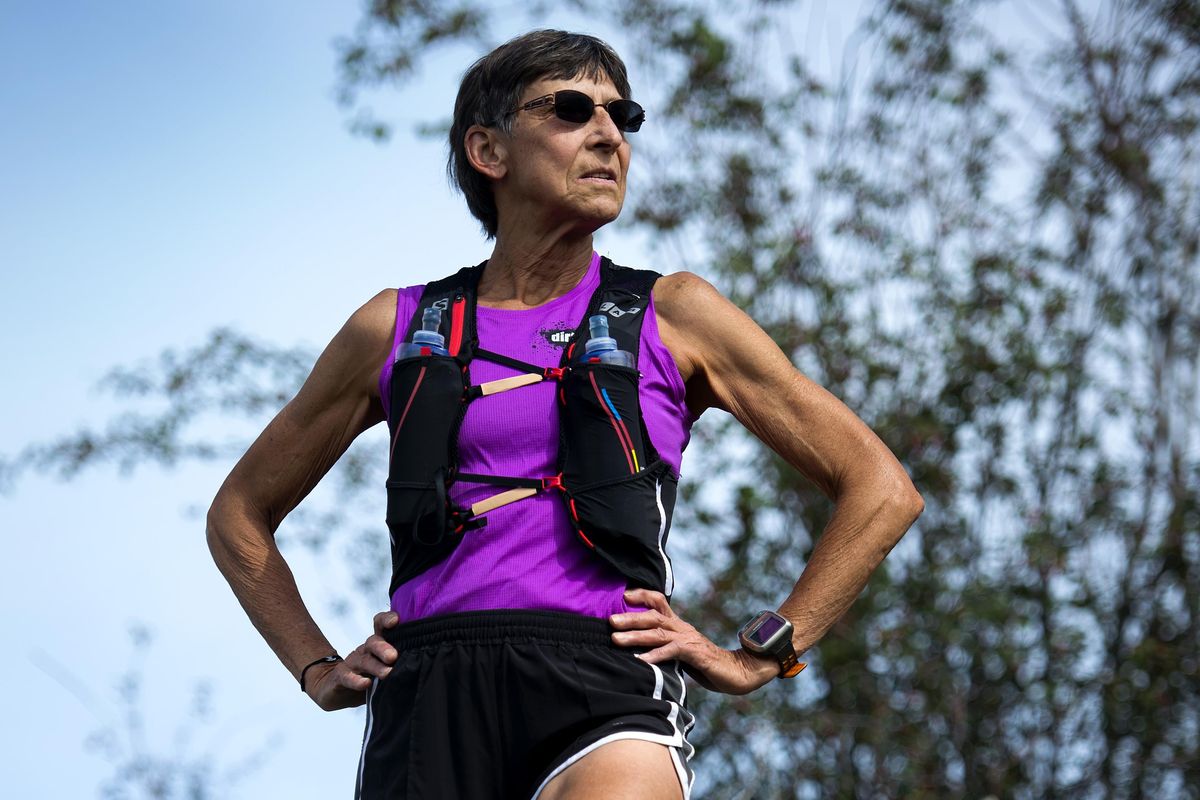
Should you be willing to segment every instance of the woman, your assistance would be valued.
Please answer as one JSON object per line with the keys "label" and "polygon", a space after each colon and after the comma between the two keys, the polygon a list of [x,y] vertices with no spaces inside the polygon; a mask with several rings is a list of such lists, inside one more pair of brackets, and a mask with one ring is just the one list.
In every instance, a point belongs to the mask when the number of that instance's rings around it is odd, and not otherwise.
{"label": "woman", "polygon": [[[683,670],[710,690],[742,694],[803,668],[794,657],[816,643],[849,606],[873,570],[921,512],[923,501],[892,454],[842,403],[796,371],[766,333],[703,280],[686,272],[663,277],[620,269],[594,254],[592,234],[622,210],[632,135],[642,123],[619,56],[594,37],[539,30],[506,43],[471,67],[460,87],[450,139],[450,171],[495,245],[486,263],[444,281],[380,293],[352,315],[319,359],[300,392],[267,427],[230,474],[208,513],[208,539],[215,559],[256,626],[315,702],[326,711],[369,703],[357,797],[688,798],[693,784]],[[670,609],[671,567],[663,548],[680,458],[692,421],[710,406],[728,411],[836,501],[836,509],[790,597],[743,632],[739,650],[720,648]],[[393,435],[388,514],[395,569],[390,610],[375,616],[375,633],[342,660],[309,616],[271,534],[359,434],[386,418]],[[581,349],[586,312],[601,312],[622,349],[633,351],[641,381]],[[447,356],[433,344],[412,358],[393,359],[432,307]],[[465,404],[461,414],[421,393],[440,380]],[[586,479],[605,459],[630,474],[616,481]],[[604,502],[590,504],[585,485],[614,487]]]}

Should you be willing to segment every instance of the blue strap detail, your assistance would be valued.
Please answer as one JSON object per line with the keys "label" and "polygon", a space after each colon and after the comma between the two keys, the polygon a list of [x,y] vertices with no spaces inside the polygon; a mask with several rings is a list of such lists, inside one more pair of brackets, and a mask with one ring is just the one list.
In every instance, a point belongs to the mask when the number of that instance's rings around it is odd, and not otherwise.
{"label": "blue strap detail", "polygon": [[604,400],[618,421],[622,420],[619,413],[610,399],[605,388],[601,387],[601,393]]}

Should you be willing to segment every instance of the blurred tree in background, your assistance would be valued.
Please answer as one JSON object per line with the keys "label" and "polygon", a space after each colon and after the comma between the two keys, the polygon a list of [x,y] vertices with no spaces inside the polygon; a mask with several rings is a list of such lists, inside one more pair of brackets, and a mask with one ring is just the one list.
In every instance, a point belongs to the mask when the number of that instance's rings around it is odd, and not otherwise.
{"label": "blurred tree in background", "polygon": [[[525,27],[585,21],[625,55],[649,119],[638,139],[624,226],[653,235],[661,270],[690,269],[712,280],[769,332],[802,371],[846,402],[895,451],[924,497],[927,510],[850,611],[810,655],[810,667],[796,682],[777,682],[746,698],[693,690],[699,797],[1125,797],[1200,798],[1200,397],[1200,2],[1181,0],[1081,4],[966,0],[879,0],[847,42],[840,68],[822,75],[800,44],[811,2],[768,0],[742,4],[573,0],[530,7]],[[681,614],[724,645],[747,615],[788,595],[830,513],[829,500],[726,416],[711,411],[697,428],[672,545],[677,560],[700,578],[674,598]],[[166,397],[170,409],[24,451],[6,465],[11,474],[33,467],[72,471],[104,457],[131,463],[220,456],[210,441],[185,439],[188,416],[210,411],[260,420],[293,393],[313,355],[258,347],[225,330],[185,359],[168,353],[157,366],[115,371],[112,386],[121,392]],[[416,79],[436,48],[463,48],[463,64],[497,43],[498,16],[512,26],[513,6],[375,0],[341,50],[342,92],[354,129],[385,141],[389,125],[366,109],[365,96]],[[386,554],[378,529],[354,538],[345,509],[380,501],[384,458],[365,440],[338,462],[338,504],[323,512],[299,508],[284,530],[318,549],[337,537],[351,541],[364,595],[381,598]]]}

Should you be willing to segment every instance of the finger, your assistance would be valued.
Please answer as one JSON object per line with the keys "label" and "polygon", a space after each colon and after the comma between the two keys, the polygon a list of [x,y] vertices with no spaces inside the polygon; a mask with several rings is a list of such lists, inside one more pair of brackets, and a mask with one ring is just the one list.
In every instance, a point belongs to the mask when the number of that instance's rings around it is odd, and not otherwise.
{"label": "finger", "polygon": [[359,691],[365,691],[372,685],[372,678],[358,673],[349,668],[337,670],[336,679],[338,684],[347,688]]}
{"label": "finger", "polygon": [[357,649],[346,662],[352,671],[371,677],[386,677],[392,669],[391,665],[380,659],[370,650],[364,647]]}
{"label": "finger", "polygon": [[657,611],[667,616],[675,616],[664,594],[653,590],[642,588],[628,589],[623,595],[628,602],[640,604]]}
{"label": "finger", "polygon": [[651,664],[656,664],[675,659],[679,659],[682,663],[684,660],[684,652],[681,644],[677,641],[672,641],[643,653],[634,654],[641,660]]}
{"label": "finger", "polygon": [[611,637],[615,643],[622,646],[637,647],[655,647],[660,646],[676,638],[671,632],[663,628],[658,628],[621,631],[614,632]]}
{"label": "finger", "polygon": [[382,634],[384,628],[389,628],[393,627],[398,623],[399,619],[398,615],[392,611],[384,611],[374,615],[373,621],[375,634]]}
{"label": "finger", "polygon": [[[332,691],[335,695],[344,689],[356,691],[362,691],[370,686],[371,678],[358,674],[347,661],[340,661],[321,674],[315,685],[317,695],[328,697]],[[335,707],[343,707],[339,705]]]}
{"label": "finger", "polygon": [[620,629],[637,629],[667,627],[669,622],[673,622],[675,618],[669,618],[655,610],[643,612],[630,612],[611,615],[610,620],[612,627]]}
{"label": "finger", "polygon": [[647,652],[634,655],[650,663],[658,663],[665,660],[676,659],[705,673],[718,663],[720,654],[724,651],[701,634],[693,629],[685,632],[672,632],[661,628],[653,631],[628,631],[615,633],[614,638],[620,646],[644,647],[648,648]]}
{"label": "finger", "polygon": [[398,651],[382,637],[377,635],[373,635],[364,643],[364,647],[379,660],[386,664],[394,664],[398,657]]}

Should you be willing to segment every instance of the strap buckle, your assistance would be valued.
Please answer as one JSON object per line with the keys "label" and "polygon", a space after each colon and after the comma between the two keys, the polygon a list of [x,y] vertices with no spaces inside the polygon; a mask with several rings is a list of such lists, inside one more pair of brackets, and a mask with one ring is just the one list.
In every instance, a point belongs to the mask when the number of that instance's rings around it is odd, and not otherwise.
{"label": "strap buckle", "polygon": [[565,368],[559,367],[549,367],[543,369],[543,379],[550,380],[561,380],[566,370]]}
{"label": "strap buckle", "polygon": [[487,518],[473,515],[470,509],[458,508],[452,508],[450,515],[450,522],[452,533],[458,535],[487,525]]}
{"label": "strap buckle", "polygon": [[563,490],[562,474],[560,474],[542,479],[542,490],[553,489]]}

